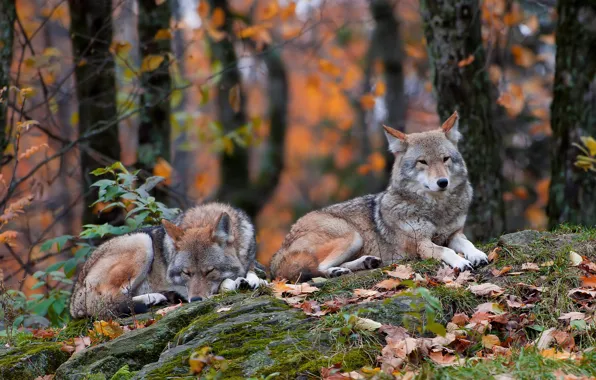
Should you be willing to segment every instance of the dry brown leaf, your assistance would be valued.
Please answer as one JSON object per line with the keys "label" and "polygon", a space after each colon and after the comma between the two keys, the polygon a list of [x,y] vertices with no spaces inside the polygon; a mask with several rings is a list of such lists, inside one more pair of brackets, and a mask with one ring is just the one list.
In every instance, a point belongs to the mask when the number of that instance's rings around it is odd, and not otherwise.
{"label": "dry brown leaf", "polygon": [[476,295],[485,296],[496,297],[504,293],[504,289],[497,285],[490,283],[483,283],[485,284],[474,285],[469,287],[469,290]]}
{"label": "dry brown leaf", "polygon": [[388,271],[385,273],[391,277],[394,277],[403,280],[411,279],[414,274],[414,272],[410,265],[397,265],[392,271]]}
{"label": "dry brown leaf", "polygon": [[374,286],[374,287],[379,289],[390,290],[394,289],[400,285],[401,281],[397,279],[387,279],[380,282]]}
{"label": "dry brown leaf", "polygon": [[114,321],[106,321],[100,320],[102,321],[95,321],[93,324],[93,330],[91,330],[91,333],[97,336],[106,336],[112,339],[116,338],[124,333],[123,329],[118,322]]}
{"label": "dry brown leaf", "polygon": [[353,292],[356,297],[365,298],[371,297],[375,297],[381,294],[379,291],[368,289],[354,289],[354,291]]}
{"label": "dry brown leaf", "polygon": [[538,265],[534,263],[529,262],[522,265],[522,270],[531,271],[539,271],[540,269]]}
{"label": "dry brown leaf", "polygon": [[572,354],[568,352],[563,352],[559,351],[554,348],[549,348],[551,349],[545,349],[540,351],[540,353],[543,357],[551,359],[557,359],[561,360],[568,359],[572,358]]}
{"label": "dry brown leaf", "polygon": [[569,253],[569,257],[572,266],[578,266],[582,263],[583,259],[582,256],[573,251],[570,251]]}
{"label": "dry brown leaf", "polygon": [[511,271],[512,267],[510,266],[506,266],[500,269],[493,269],[491,272],[491,274],[495,277],[499,277]]}
{"label": "dry brown leaf", "polygon": [[501,250],[501,247],[496,247],[488,254],[488,258],[489,262],[493,262],[498,258],[498,254]]}
{"label": "dry brown leaf", "polygon": [[161,316],[165,316],[168,313],[184,305],[181,303],[174,305],[163,308],[156,311],[156,314]]}
{"label": "dry brown leaf", "polygon": [[462,313],[456,313],[452,318],[452,323],[456,324],[458,326],[463,326],[467,323],[468,323],[470,319],[466,314]]}
{"label": "dry brown leaf", "polygon": [[484,348],[491,349],[495,346],[499,346],[500,342],[499,338],[495,335],[493,335],[489,334],[482,337],[482,344]]}
{"label": "dry brown leaf", "polygon": [[569,320],[570,322],[574,320],[584,320],[586,315],[582,312],[569,312],[561,315],[558,319],[561,320]]}
{"label": "dry brown leaf", "polygon": [[581,279],[582,283],[582,287],[592,288],[596,288],[596,275],[592,275],[588,276],[582,276]]}
{"label": "dry brown leaf", "polygon": [[73,352],[77,353],[84,350],[87,347],[91,345],[91,341],[90,337],[75,337],[74,340],[75,347],[75,351]]}
{"label": "dry brown leaf", "polygon": [[223,307],[216,310],[217,313],[225,312],[231,310],[231,307]]}

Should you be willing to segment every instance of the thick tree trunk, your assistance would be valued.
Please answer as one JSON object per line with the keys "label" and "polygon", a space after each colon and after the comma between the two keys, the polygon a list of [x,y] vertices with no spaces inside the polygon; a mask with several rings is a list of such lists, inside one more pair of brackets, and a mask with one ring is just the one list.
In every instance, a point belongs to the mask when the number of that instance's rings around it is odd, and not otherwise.
{"label": "thick tree trunk", "polygon": [[558,18],[556,36],[556,69],[554,83],[554,94],[551,110],[551,124],[553,132],[553,146],[551,157],[552,174],[548,207],[549,223],[551,227],[563,222],[590,225],[596,225],[596,176],[592,173],[586,173],[573,166],[576,156],[582,153],[571,144],[579,143],[582,136],[596,136],[596,21],[596,4],[579,0],[559,0],[557,7]]}
{"label": "thick tree trunk", "polygon": [[169,52],[171,54],[170,39],[154,39],[160,29],[170,29],[171,8],[167,1],[157,6],[155,0],[139,0],[138,30],[141,52],[141,62],[145,61],[148,57],[159,56],[164,58],[160,65],[155,70],[143,72],[141,78],[142,93],[141,98],[141,119],[139,131],[138,161],[141,167],[151,172],[159,156],[169,162],[171,157],[170,150],[170,104],[169,97],[171,89],[171,81],[169,71]]}
{"label": "thick tree trunk", "polygon": [[0,3],[0,33],[2,44],[0,48],[0,89],[6,89],[2,96],[3,101],[0,105],[0,125],[2,129],[0,131],[0,167],[5,164],[4,152],[10,141],[10,137],[7,132],[7,107],[8,103],[7,98],[9,93],[8,89],[10,84],[10,71],[12,59],[12,54],[14,34],[14,22],[16,18],[16,10],[14,0],[2,0]]}
{"label": "thick tree trunk", "polygon": [[[500,139],[492,124],[492,110],[491,87],[485,68],[485,53],[482,43],[480,27],[481,18],[478,0],[424,0],[420,3],[428,49],[434,90],[437,96],[439,117],[443,120],[447,119],[456,109],[460,115],[459,128],[464,137],[459,148],[467,164],[471,183],[474,189],[474,199],[469,211],[466,232],[474,239],[482,240],[499,235],[504,229],[504,207],[502,199],[501,176]],[[472,55],[474,59],[470,64],[459,67],[458,63]]]}
{"label": "thick tree trunk", "polygon": [[[217,106],[218,118],[223,128],[224,134],[233,131],[246,123],[246,117],[244,108],[245,102],[243,91],[238,91],[240,95],[240,108],[235,111],[230,102],[230,90],[236,86],[241,86],[241,79],[237,64],[237,59],[234,49],[233,42],[232,17],[226,0],[210,0],[211,11],[219,8],[225,13],[225,23],[220,29],[228,35],[220,41],[211,40],[212,60],[220,62],[222,69],[221,78],[218,84],[217,99]],[[244,209],[252,208],[250,199],[246,196],[249,189],[248,151],[244,147],[235,146],[232,154],[223,153],[221,161],[221,184],[217,199],[228,202]]]}
{"label": "thick tree trunk", "polygon": [[112,9],[110,1],[97,1],[69,0],[73,51],[75,58],[75,76],[77,84],[77,95],[79,102],[79,135],[83,135],[93,130],[107,128],[102,132],[89,140],[81,147],[81,168],[83,179],[83,190],[86,194],[85,199],[84,223],[101,223],[112,218],[107,216],[114,213],[100,216],[99,220],[93,215],[89,206],[96,198],[96,192],[88,191],[90,184],[98,179],[88,174],[94,169],[105,166],[97,161],[90,152],[96,151],[114,161],[120,159],[120,148],[117,125],[115,121],[117,116],[115,72],[114,61],[109,49],[112,39],[112,22],[111,17]]}

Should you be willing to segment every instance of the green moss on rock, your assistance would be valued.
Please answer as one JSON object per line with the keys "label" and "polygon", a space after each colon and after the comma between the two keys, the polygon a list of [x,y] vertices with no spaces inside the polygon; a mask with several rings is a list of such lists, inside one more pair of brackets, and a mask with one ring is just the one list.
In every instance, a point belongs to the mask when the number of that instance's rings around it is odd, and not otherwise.
{"label": "green moss on rock", "polygon": [[58,367],[68,359],[69,354],[60,350],[61,344],[50,342],[42,343],[31,343],[27,345],[11,349],[0,353],[0,378],[5,379],[11,378],[18,379],[34,379],[36,377],[54,373]]}

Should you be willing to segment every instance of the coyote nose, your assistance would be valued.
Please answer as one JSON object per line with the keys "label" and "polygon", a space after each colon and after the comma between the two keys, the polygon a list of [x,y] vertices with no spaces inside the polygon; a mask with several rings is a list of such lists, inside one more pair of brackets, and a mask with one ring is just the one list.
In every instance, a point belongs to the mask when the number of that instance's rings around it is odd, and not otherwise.
{"label": "coyote nose", "polygon": [[192,302],[201,301],[202,299],[202,297],[198,296],[194,296],[196,297],[192,297],[190,300],[190,302]]}
{"label": "coyote nose", "polygon": [[448,185],[448,179],[446,178],[441,178],[437,180],[437,184],[441,189],[445,189]]}

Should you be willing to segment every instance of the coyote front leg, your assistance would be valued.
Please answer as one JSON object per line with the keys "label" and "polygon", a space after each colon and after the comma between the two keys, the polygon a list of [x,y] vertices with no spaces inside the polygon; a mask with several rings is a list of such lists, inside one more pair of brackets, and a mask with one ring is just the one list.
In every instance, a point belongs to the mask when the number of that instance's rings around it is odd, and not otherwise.
{"label": "coyote front leg", "polygon": [[454,268],[458,268],[461,270],[472,268],[472,263],[468,260],[460,256],[452,249],[434,244],[430,239],[426,239],[418,243],[417,248],[418,248],[418,252],[422,258],[434,258],[442,261]]}
{"label": "coyote front leg", "polygon": [[475,247],[466,237],[461,230],[452,237],[450,241],[448,246],[455,251],[463,253],[466,259],[470,261],[474,265],[479,265],[484,263],[488,263],[488,259],[486,254]]}

